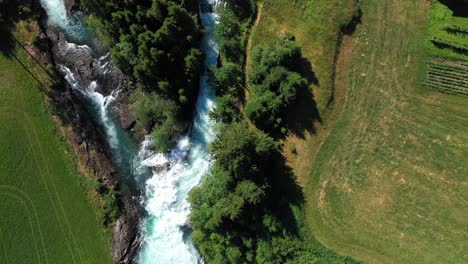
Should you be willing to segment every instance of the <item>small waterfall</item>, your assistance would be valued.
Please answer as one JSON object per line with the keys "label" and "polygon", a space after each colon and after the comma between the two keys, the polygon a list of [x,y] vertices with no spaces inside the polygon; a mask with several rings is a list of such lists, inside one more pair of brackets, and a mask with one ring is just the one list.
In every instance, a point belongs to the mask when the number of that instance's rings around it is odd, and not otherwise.
{"label": "small waterfall", "polygon": [[108,113],[108,108],[111,103],[115,100],[115,96],[119,91],[113,91],[110,95],[106,96],[96,91],[98,85],[96,80],[93,80],[86,89],[81,88],[79,84],[74,75],[69,68],[63,65],[58,65],[59,69],[65,74],[65,78],[74,90],[80,94],[84,97],[89,99],[95,108],[98,119],[105,129],[106,133],[107,133],[109,145],[113,148],[117,147],[119,143],[117,132],[117,127],[115,123],[109,118]]}
{"label": "small waterfall", "polygon": [[[152,153],[145,150],[148,157],[142,164],[153,168],[153,176],[146,182],[145,199],[145,207],[149,215],[143,222],[144,240],[144,246],[140,256],[139,263],[144,264],[156,263],[167,264],[186,264],[201,263],[199,256],[189,238],[188,218],[190,211],[190,206],[187,200],[188,192],[199,183],[203,175],[207,173],[211,167],[212,163],[211,157],[206,148],[207,144],[213,141],[215,137],[214,123],[208,115],[214,106],[215,93],[208,81],[207,69],[216,64],[218,55],[217,46],[213,39],[213,30],[218,16],[211,11],[216,4],[214,0],[203,0],[200,14],[203,25],[208,29],[202,41],[202,48],[205,54],[205,72],[200,81],[200,93],[197,101],[195,118],[192,132],[188,135],[180,138],[176,147],[168,154]],[[166,164],[170,164],[170,168],[166,170],[159,169]]]}
{"label": "small waterfall", "polygon": [[41,4],[46,11],[46,12],[48,16],[48,25],[60,27],[65,30],[69,25],[70,24],[64,2],[63,0],[41,0]]}
{"label": "small waterfall", "polygon": [[[116,83],[108,81],[120,75],[110,62],[112,56],[107,52],[103,52],[97,39],[82,21],[80,15],[68,18],[63,0],[40,0],[48,15],[48,26],[65,34],[57,42],[54,52],[58,65],[58,69],[64,74],[67,81],[76,93],[81,96],[90,113],[105,131],[107,142],[112,150],[114,159],[122,172],[121,175],[126,178],[119,180],[124,182],[124,188],[130,188],[135,189],[138,181],[143,179],[148,171],[140,165],[141,161],[138,155],[138,147],[133,140],[121,126],[115,115],[112,105],[119,94],[119,90],[113,90],[107,95],[100,92],[105,87]],[[88,75],[84,78],[81,66],[91,65]]]}

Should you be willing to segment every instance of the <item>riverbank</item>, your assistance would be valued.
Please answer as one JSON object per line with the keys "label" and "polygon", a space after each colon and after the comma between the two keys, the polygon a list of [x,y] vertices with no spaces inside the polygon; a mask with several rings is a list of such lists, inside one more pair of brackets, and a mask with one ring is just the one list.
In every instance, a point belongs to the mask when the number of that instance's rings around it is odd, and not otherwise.
{"label": "riverbank", "polygon": [[[40,35],[40,28],[36,20],[23,20],[12,24],[12,43],[9,52],[2,50],[0,57],[0,94],[2,98],[0,117],[0,196],[2,196],[0,226],[0,239],[3,252],[0,256],[0,263],[111,263],[109,235],[102,226],[102,219],[95,214],[100,204],[92,194],[83,192],[83,188],[91,174],[87,171],[85,176],[80,168],[77,156],[73,147],[75,140],[69,142],[63,133],[71,129],[70,124],[61,124],[56,114],[71,106],[64,93],[55,93],[57,77],[54,72],[52,62],[46,52],[42,52],[33,46],[34,38]],[[78,152],[92,154],[86,150],[85,139]],[[53,101],[59,99],[63,101],[59,108]],[[79,134],[75,134],[76,143],[81,141]],[[106,170],[104,165],[100,170]],[[86,164],[85,158],[82,164]]]}
{"label": "riverbank", "polygon": [[[125,76],[119,73],[117,68],[114,72],[104,66],[110,63],[101,60],[107,57],[103,55],[99,60],[94,59],[95,54],[89,50],[89,46],[83,45],[77,45],[69,41],[68,36],[56,26],[50,26],[43,17],[43,34],[50,45],[49,51],[56,69],[63,78],[58,87],[50,92],[50,97],[56,112],[62,132],[73,147],[81,173],[85,175],[82,186],[96,203],[96,210],[105,229],[111,233],[111,255],[114,262],[119,263],[133,263],[134,259],[138,252],[140,245],[139,221],[143,211],[139,203],[134,197],[138,195],[138,191],[134,185],[128,170],[124,169],[125,163],[131,162],[132,156],[126,158],[126,151],[133,151],[129,149],[123,149],[116,152],[111,140],[126,140],[131,148],[134,143],[128,134],[132,130],[135,120],[129,112],[126,102],[128,95],[132,89],[132,82]],[[89,101],[94,98],[88,96],[98,96],[94,99],[98,104],[102,93],[110,94],[119,91],[119,96],[113,100],[111,109],[98,109],[99,105]],[[81,90],[81,85],[92,87],[99,77],[100,90],[91,95],[87,95],[87,90]],[[76,7],[64,6],[68,13],[63,17],[76,15],[72,12]],[[115,112],[116,120],[106,120],[107,111]],[[72,29],[81,31],[70,33],[75,34],[86,32],[85,28],[80,29],[78,24]],[[100,75],[96,75],[96,66],[105,71]],[[46,10],[50,8],[54,6],[45,6]]]}

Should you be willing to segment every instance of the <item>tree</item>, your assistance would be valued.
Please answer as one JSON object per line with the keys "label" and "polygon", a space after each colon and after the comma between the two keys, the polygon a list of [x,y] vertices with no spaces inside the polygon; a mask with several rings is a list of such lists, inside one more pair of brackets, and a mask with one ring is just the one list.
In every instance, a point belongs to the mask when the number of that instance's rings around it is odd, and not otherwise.
{"label": "tree", "polygon": [[[146,126],[167,150],[169,138],[175,135],[167,135],[184,129],[191,117],[199,87],[198,78],[203,69],[203,53],[199,50],[202,31],[197,17],[198,11],[198,6],[190,1],[160,0],[128,1],[94,0],[81,0],[83,7],[92,15],[89,20],[94,27],[105,36],[106,42],[110,47],[113,60],[125,74],[132,76],[143,93],[135,97],[150,96],[146,100],[141,98],[133,102],[131,107],[139,122]],[[165,117],[163,121],[153,120],[157,115],[151,102],[162,99],[171,101],[177,107],[171,107],[172,114],[171,118]],[[153,128],[153,124],[161,127]]]}
{"label": "tree", "polygon": [[251,83],[251,96],[245,107],[246,116],[258,127],[264,131],[274,135],[282,134],[286,131],[285,122],[287,113],[289,109],[296,101],[298,91],[308,88],[308,82],[295,71],[299,61],[302,57],[300,48],[293,40],[293,36],[280,41],[281,46],[270,46],[265,48],[259,47],[254,48],[252,57],[253,65],[249,80]]}

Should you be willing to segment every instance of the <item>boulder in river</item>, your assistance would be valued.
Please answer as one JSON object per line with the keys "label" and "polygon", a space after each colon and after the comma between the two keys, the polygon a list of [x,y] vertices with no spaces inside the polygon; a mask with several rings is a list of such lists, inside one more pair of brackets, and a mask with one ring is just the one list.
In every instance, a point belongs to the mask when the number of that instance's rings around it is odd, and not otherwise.
{"label": "boulder in river", "polygon": [[121,103],[117,103],[115,107],[117,111],[117,112],[122,128],[127,129],[125,130],[130,131],[134,126],[136,122],[136,121],[135,117],[134,117],[126,104]]}

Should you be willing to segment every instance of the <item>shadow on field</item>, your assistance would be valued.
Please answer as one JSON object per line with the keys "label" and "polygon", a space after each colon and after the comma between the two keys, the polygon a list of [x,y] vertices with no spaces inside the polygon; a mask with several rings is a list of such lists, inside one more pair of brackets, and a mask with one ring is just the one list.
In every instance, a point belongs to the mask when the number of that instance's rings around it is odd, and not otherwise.
{"label": "shadow on field", "polygon": [[439,2],[445,5],[453,12],[453,16],[458,17],[468,17],[468,1],[462,0],[439,0]]}
{"label": "shadow on field", "polygon": [[33,72],[32,73],[28,66],[23,63],[16,55],[12,54],[10,56],[14,58],[23,68],[39,85],[39,90],[44,93],[48,92],[47,91],[46,87],[36,76]]}
{"label": "shadow on field", "polygon": [[14,51],[15,47],[15,42],[13,36],[13,32],[15,24],[16,18],[13,16],[11,16],[12,11],[8,11],[13,8],[11,8],[5,4],[0,6],[0,52],[6,57],[11,57]]}
{"label": "shadow on field", "polygon": [[33,0],[0,0],[0,53],[7,57],[11,56],[15,49],[15,44],[14,33],[16,24],[19,20],[34,19],[38,19],[42,10],[41,6],[39,1]]}
{"label": "shadow on field", "polygon": [[[308,89],[302,89],[297,92],[297,100],[294,106],[292,106],[287,115],[288,128],[292,133],[301,138],[305,137],[306,133],[314,134],[317,131],[314,125],[315,121],[322,122],[313,93],[310,88]],[[306,58],[302,57],[298,63],[296,71],[304,78],[308,81],[308,88],[311,85],[319,86],[319,81],[314,73],[312,65]]]}
{"label": "shadow on field", "polygon": [[292,170],[286,163],[284,156],[278,152],[275,158],[275,167],[274,169],[277,173],[272,174],[271,190],[272,196],[269,201],[269,205],[272,211],[278,218],[289,233],[293,235],[299,235],[299,226],[295,218],[295,214],[290,206],[292,205],[302,209],[305,200],[303,192],[296,179],[297,179]]}

